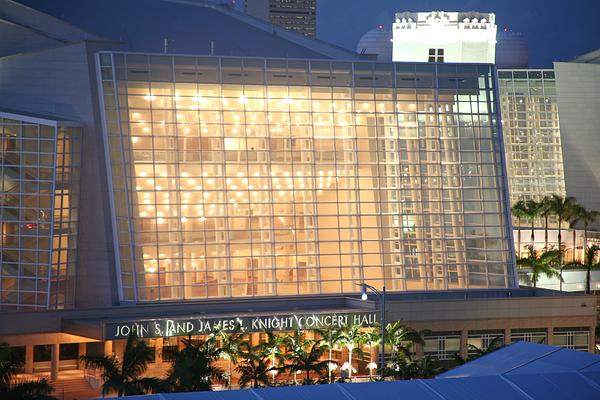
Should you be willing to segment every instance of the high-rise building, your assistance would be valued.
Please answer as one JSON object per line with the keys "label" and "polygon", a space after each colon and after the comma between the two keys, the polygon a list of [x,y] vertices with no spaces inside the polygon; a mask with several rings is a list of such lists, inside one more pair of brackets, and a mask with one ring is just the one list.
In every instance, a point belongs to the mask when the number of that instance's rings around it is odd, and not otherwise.
{"label": "high-rise building", "polygon": [[[500,124],[500,100],[493,64],[362,62],[355,53],[301,36],[214,4],[147,0],[153,12],[141,12],[137,1],[108,0],[91,4],[59,0],[37,6],[50,13],[58,2],[69,23],[13,2],[0,2],[2,18],[12,21],[0,41],[0,106],[3,130],[2,176],[5,189],[19,182],[19,199],[1,205],[0,217],[12,246],[0,269],[0,341],[24,348],[25,371],[49,369],[55,378],[60,368],[78,368],[78,354],[122,354],[127,335],[134,330],[156,350],[156,366],[164,368],[160,348],[178,345],[180,337],[204,335],[215,327],[232,330],[238,323],[256,344],[265,330],[314,329],[356,322],[369,326],[381,320],[373,301],[360,302],[361,283],[386,291],[385,317],[431,331],[417,351],[446,361],[458,353],[467,356],[467,343],[499,336],[507,343],[524,338],[554,342],[559,329],[581,336],[580,348],[589,350],[594,342],[595,298],[518,288],[510,226],[508,185]],[[113,22],[100,26],[80,15],[90,15]],[[93,32],[92,40],[82,39],[83,30]]]}
{"label": "high-rise building", "polygon": [[316,38],[317,0],[244,0],[244,9],[246,13],[255,17],[265,20],[289,30],[299,33],[311,38]]}
{"label": "high-rise building", "polygon": [[596,155],[600,150],[600,145],[598,139],[600,132],[600,101],[598,94],[600,87],[600,49],[581,56],[571,61],[554,63],[554,68],[557,80],[557,97],[560,114],[560,128],[562,136],[563,155],[565,166],[566,191],[567,195],[576,197],[587,209],[600,210],[600,162]]}
{"label": "high-rise building", "polygon": [[540,200],[545,196],[552,194],[565,196],[565,182],[558,108],[557,101],[555,72],[550,69],[498,70],[503,131],[509,182],[511,205],[520,200]]}
{"label": "high-rise building", "polygon": [[495,21],[495,13],[431,11],[433,12],[397,12],[393,26],[393,61],[420,62],[495,63],[496,36],[497,28]]}

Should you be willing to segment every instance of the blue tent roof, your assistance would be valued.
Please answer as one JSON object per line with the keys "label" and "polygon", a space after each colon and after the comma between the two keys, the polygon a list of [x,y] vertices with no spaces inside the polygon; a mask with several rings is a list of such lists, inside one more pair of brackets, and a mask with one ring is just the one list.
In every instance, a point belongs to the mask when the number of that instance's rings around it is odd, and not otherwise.
{"label": "blue tent roof", "polygon": [[584,352],[580,352],[562,348],[525,342],[518,342],[502,348],[492,353],[460,366],[438,376],[438,378],[453,378],[492,375],[519,375],[537,373],[576,373],[595,366],[595,371],[600,371],[600,356]]}
{"label": "blue tent roof", "polygon": [[436,379],[404,381],[282,387],[214,392],[183,393],[137,396],[132,398],[147,400],[332,400],[370,400],[374,399],[397,400],[532,400],[560,400],[570,398],[580,400],[600,400],[600,356],[556,347],[520,342],[506,347],[440,375]]}

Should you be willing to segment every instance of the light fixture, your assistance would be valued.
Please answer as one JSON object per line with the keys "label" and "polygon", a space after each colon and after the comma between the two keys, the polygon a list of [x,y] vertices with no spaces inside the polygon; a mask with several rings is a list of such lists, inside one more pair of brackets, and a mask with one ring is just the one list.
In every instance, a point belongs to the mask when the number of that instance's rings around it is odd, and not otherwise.
{"label": "light fixture", "polygon": [[362,284],[361,287],[361,300],[366,301],[368,298],[367,289],[366,285]]}

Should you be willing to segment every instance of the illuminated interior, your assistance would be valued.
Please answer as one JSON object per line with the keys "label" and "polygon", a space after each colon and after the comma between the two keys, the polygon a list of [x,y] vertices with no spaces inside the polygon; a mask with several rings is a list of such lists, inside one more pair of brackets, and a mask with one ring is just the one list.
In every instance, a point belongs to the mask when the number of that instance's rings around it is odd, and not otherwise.
{"label": "illuminated interior", "polygon": [[[394,74],[394,64],[381,64],[390,70],[379,72],[373,64],[283,61],[106,54],[100,56],[115,211],[123,299],[145,301],[200,298],[347,293],[360,291],[357,281],[394,291],[510,286],[512,277],[506,228],[503,170],[489,66],[469,66],[462,72],[454,65],[437,79],[444,79],[446,89],[434,93],[435,70],[422,70],[410,63],[390,81],[409,79],[409,87],[372,87],[374,79],[357,88],[362,68],[383,79]],[[327,75],[329,84],[314,84]]]}

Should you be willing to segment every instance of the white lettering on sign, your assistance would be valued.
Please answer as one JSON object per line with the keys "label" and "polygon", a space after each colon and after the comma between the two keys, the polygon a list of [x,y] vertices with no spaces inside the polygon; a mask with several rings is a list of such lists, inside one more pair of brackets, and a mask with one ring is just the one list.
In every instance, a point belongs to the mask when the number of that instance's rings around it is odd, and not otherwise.
{"label": "white lettering on sign", "polygon": [[324,329],[329,328],[338,329],[349,324],[359,324],[365,326],[370,326],[377,323],[377,313],[342,313],[320,314],[316,314],[256,316],[247,316],[228,318],[197,318],[161,319],[146,321],[119,322],[106,324],[104,330],[104,340],[123,339],[134,333],[141,338],[151,338],[177,336],[204,335],[220,330],[227,332],[238,332],[242,333],[253,332],[317,329]]}

